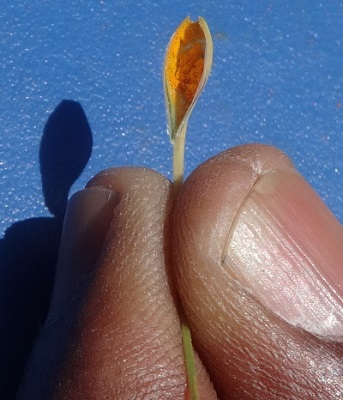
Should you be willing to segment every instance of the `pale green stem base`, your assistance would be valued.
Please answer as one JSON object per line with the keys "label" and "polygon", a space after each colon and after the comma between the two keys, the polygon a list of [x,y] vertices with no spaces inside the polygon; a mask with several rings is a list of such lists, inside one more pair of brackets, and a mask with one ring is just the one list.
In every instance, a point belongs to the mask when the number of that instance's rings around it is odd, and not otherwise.
{"label": "pale green stem base", "polygon": [[183,183],[184,175],[184,163],[185,143],[185,139],[187,127],[187,123],[184,123],[182,128],[178,135],[174,140],[173,145],[173,185],[174,191],[177,195],[180,190]]}
{"label": "pale green stem base", "polygon": [[184,317],[182,322],[181,320],[181,326],[183,346],[184,356],[186,369],[187,379],[189,390],[191,400],[199,400],[199,395],[197,381],[197,375],[195,363],[195,358],[190,329],[187,322]]}
{"label": "pale green stem base", "polygon": [[[183,348],[186,371],[187,381],[191,400],[199,400],[199,395],[197,381],[197,377],[194,352],[189,325],[184,315],[181,310],[181,330],[182,334]],[[175,139],[173,145],[173,181],[174,179],[173,187],[175,199],[179,193],[183,184],[184,172],[184,167],[185,139],[187,127],[187,123],[185,123],[178,135]]]}

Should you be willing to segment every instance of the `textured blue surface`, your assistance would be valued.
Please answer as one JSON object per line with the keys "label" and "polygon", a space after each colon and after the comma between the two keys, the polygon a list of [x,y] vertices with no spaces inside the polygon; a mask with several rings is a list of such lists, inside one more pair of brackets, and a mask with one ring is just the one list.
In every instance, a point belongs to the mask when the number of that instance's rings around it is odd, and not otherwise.
{"label": "textured blue surface", "polygon": [[208,1],[173,1],[148,2],[126,1],[74,1],[60,2],[31,0],[17,4],[4,3],[1,10],[1,84],[0,114],[2,131],[0,139],[1,219],[0,234],[14,222],[33,217],[50,215],[44,204],[39,166],[39,148],[45,124],[53,111],[64,98],[80,102],[90,125],[94,140],[92,155],[83,173],[72,188],[72,192],[82,187],[90,177],[101,169],[118,165],[145,165],[170,176],[170,148],[167,137],[161,80],[161,69],[165,47],[174,29],[187,14],[194,18],[201,14],[206,18],[213,34],[215,47],[213,72],[205,91],[191,118],[187,144],[186,169],[188,173],[208,157],[231,146],[253,141],[274,144],[286,152],[341,220],[343,219],[342,178],[343,163],[340,154],[343,144],[343,77],[342,56],[343,8],[341,0],[321,3],[310,1],[293,2],[287,5],[277,1],[260,2]]}
{"label": "textured blue surface", "polygon": [[187,141],[186,168],[187,174],[207,158],[229,147],[250,142],[273,144],[286,152],[339,218],[343,221],[343,197],[342,193],[343,165],[341,154],[343,147],[343,2],[332,0],[322,3],[311,0],[284,2],[276,0],[264,1],[235,1],[231,0],[189,1],[52,1],[30,1],[2,2],[0,38],[1,80],[0,113],[1,128],[0,141],[0,238],[0,280],[0,398],[12,398],[33,339],[45,314],[50,291],[63,213],[68,195],[81,188],[96,173],[105,168],[122,165],[142,165],[153,168],[169,176],[171,169],[171,147],[167,136],[161,78],[164,51],[172,33],[185,16],[190,15],[194,20],[199,14],[207,19],[214,38],[214,62],[212,75],[190,121]]}

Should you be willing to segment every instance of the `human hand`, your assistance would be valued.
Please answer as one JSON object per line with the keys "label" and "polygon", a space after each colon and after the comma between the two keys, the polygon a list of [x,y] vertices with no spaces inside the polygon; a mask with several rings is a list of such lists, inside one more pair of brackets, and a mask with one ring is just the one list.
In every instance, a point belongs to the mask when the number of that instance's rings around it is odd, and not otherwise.
{"label": "human hand", "polygon": [[90,181],[88,188],[74,195],[69,203],[63,233],[54,293],[47,321],[38,340],[19,394],[20,399],[100,399],[175,399],[187,396],[178,307],[180,302],[190,325],[197,356],[198,383],[201,399],[342,399],[343,392],[343,228],[282,153],[271,147],[252,145],[239,147],[218,155],[197,168],[186,181],[178,199],[173,201],[170,182],[151,170],[132,168],[114,169],[102,172]]}

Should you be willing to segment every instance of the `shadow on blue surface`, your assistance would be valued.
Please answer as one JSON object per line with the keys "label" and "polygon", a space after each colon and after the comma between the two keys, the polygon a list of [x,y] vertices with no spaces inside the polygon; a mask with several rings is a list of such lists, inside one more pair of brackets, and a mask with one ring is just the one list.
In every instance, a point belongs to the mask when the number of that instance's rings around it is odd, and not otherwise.
{"label": "shadow on blue surface", "polygon": [[75,101],[63,100],[52,113],[45,126],[40,146],[40,166],[42,177],[42,185],[45,203],[53,217],[49,218],[33,218],[15,223],[6,230],[4,238],[0,242],[0,399],[13,399],[18,388],[25,364],[34,340],[47,314],[52,287],[64,214],[66,207],[70,188],[81,173],[90,158],[92,147],[92,133],[81,105]]}

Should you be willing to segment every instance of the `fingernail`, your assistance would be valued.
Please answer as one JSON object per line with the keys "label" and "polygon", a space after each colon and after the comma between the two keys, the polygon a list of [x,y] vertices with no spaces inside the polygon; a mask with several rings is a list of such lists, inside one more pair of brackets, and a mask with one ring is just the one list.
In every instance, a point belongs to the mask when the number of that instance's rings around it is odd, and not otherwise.
{"label": "fingernail", "polygon": [[120,202],[120,195],[116,192],[102,188],[95,187],[91,187],[78,192],[72,196],[68,203],[62,231],[59,254],[53,293],[53,298],[50,311],[56,312],[56,308],[61,309],[80,288],[86,279],[92,272],[96,266],[104,244],[107,232],[111,224],[115,206]]}
{"label": "fingernail", "polygon": [[272,312],[291,324],[314,334],[336,339],[343,337],[343,230],[341,225],[308,184],[297,172],[290,170],[273,170],[262,176],[254,185],[249,195],[242,204],[231,229],[224,263],[228,263],[234,276],[255,298]]}

